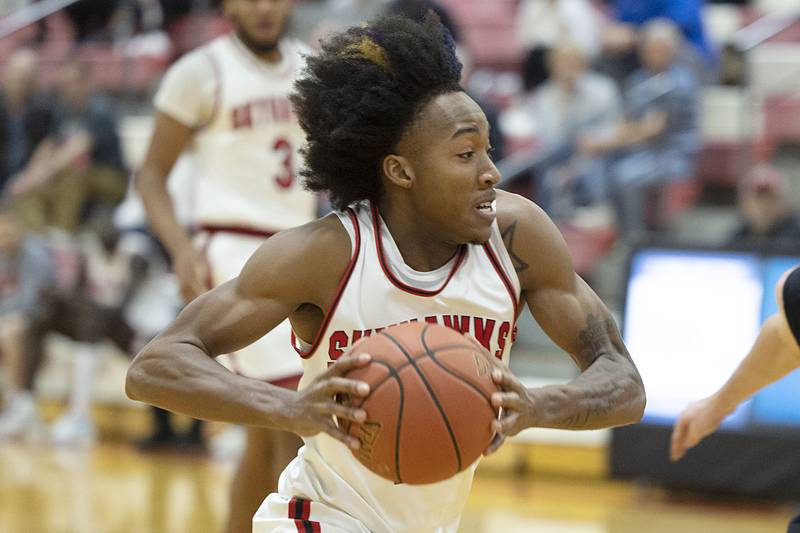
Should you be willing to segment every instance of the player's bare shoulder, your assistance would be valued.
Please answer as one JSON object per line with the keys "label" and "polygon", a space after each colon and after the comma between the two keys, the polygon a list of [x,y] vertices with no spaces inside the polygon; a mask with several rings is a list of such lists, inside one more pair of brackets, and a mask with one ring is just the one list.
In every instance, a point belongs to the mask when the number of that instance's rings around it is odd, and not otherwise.
{"label": "player's bare shoulder", "polygon": [[335,290],[350,260],[352,253],[352,245],[348,234],[338,217],[333,213],[306,224],[279,232],[265,242],[248,261],[239,278],[240,290],[259,296],[279,296],[302,303],[313,303],[326,304],[327,294]]}
{"label": "player's bare shoulder", "polygon": [[506,248],[524,288],[540,284],[544,278],[566,272],[572,275],[573,269],[568,250],[561,234],[556,226],[546,213],[536,204],[520,195],[498,190],[496,207],[498,225]]}

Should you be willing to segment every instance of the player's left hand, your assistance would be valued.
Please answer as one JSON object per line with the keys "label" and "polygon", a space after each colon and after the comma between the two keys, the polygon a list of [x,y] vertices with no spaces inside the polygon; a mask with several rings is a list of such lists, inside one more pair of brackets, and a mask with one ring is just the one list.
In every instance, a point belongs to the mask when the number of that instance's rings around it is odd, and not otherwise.
{"label": "player's left hand", "polygon": [[484,451],[484,455],[489,455],[495,452],[505,441],[507,437],[516,435],[522,430],[532,425],[530,419],[533,408],[533,401],[530,392],[508,368],[498,362],[492,370],[492,378],[502,391],[491,394],[492,405],[500,411],[500,417],[492,423],[495,432],[495,436],[488,448]]}
{"label": "player's left hand", "polygon": [[670,457],[672,461],[678,461],[685,455],[687,451],[698,444],[704,438],[716,430],[721,424],[728,412],[721,408],[715,395],[691,404],[682,412],[673,429],[671,441]]}

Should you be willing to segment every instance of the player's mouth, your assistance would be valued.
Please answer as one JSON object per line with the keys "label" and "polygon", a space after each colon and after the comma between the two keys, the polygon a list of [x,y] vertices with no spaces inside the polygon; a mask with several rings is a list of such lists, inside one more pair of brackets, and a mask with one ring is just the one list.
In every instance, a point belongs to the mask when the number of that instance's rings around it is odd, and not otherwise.
{"label": "player's mouth", "polygon": [[495,220],[496,216],[496,204],[494,200],[494,194],[492,194],[492,199],[486,200],[475,205],[474,208],[480,218],[484,220],[489,224],[490,224]]}

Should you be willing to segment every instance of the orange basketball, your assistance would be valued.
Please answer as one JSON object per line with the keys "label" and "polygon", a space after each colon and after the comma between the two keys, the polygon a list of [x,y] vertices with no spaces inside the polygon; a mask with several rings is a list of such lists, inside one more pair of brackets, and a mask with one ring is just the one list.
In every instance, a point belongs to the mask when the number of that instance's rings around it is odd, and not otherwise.
{"label": "orange basketball", "polygon": [[408,323],[388,328],[361,340],[352,347],[350,354],[368,353],[373,357],[367,366],[351,370],[346,377],[364,381],[370,385],[370,394],[364,399],[353,400],[355,406],[364,407],[368,419],[362,424],[344,422],[344,429],[360,440],[360,449],[353,452],[357,459],[371,471],[395,483],[424,484],[445,480],[468,467],[479,458],[493,438],[492,422],[498,414],[491,404],[491,394],[498,390],[491,378],[491,362],[474,343],[455,330],[428,323]]}

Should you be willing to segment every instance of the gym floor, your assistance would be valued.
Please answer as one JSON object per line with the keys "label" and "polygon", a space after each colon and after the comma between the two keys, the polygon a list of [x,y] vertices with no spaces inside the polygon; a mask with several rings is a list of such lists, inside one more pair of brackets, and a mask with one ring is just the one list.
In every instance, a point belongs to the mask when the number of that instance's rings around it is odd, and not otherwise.
{"label": "gym floor", "polygon": [[[213,461],[204,455],[183,456],[168,453],[142,454],[129,444],[103,440],[93,448],[81,450],[55,449],[43,443],[0,443],[0,531],[7,533],[101,533],[218,532],[225,513],[227,485],[233,471],[230,464]],[[596,466],[597,452],[577,449],[541,450],[544,461],[552,465],[561,462],[574,465],[570,472],[558,468],[513,475],[507,465],[520,456],[520,450],[509,446],[479,470],[460,529],[462,533],[527,532],[562,533],[781,533],[794,512],[790,505],[761,501],[721,499],[693,494],[676,494],[658,488],[608,480]]]}

